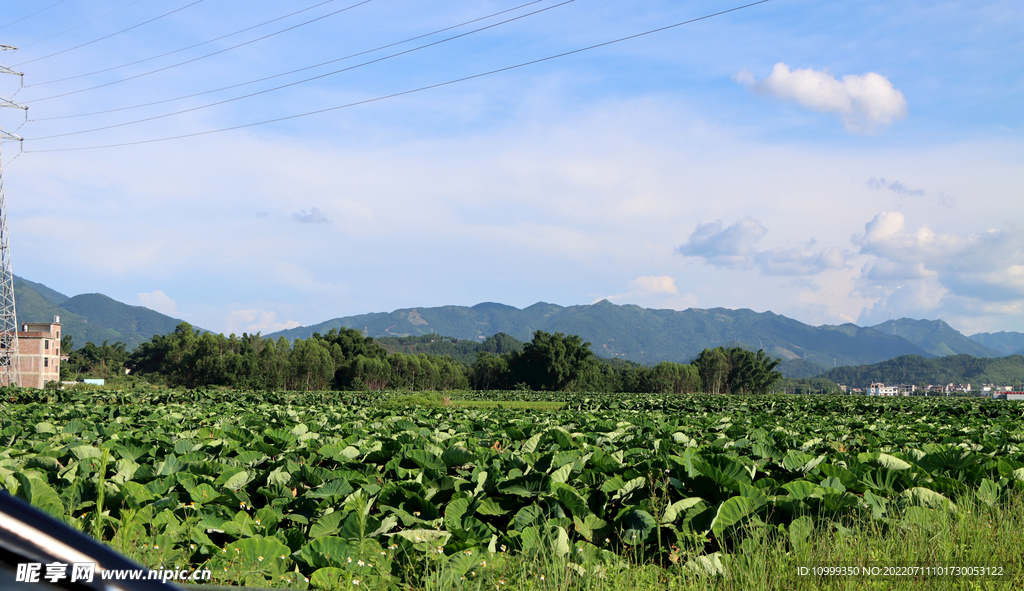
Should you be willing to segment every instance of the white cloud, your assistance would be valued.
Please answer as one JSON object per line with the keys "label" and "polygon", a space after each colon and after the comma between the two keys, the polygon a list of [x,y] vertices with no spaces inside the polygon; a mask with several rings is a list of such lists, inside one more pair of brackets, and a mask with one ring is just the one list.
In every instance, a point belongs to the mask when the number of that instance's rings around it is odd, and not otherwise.
{"label": "white cloud", "polygon": [[747,268],[751,266],[753,256],[756,252],[755,246],[768,231],[760,221],[746,216],[724,229],[721,220],[698,224],[686,243],[676,249],[680,254],[704,258],[709,263],[717,267],[736,268]]}
{"label": "white cloud", "polygon": [[177,307],[177,302],[169,297],[161,290],[155,290],[152,292],[136,294],[141,305],[152,310],[171,316],[179,314]]}
{"label": "white cloud", "polygon": [[773,67],[772,74],[758,82],[753,73],[745,69],[735,75],[734,80],[746,86],[756,93],[795,102],[814,111],[839,114],[842,122],[849,131],[860,133],[871,133],[879,126],[887,126],[907,116],[907,102],[902,92],[896,89],[885,76],[872,72],[861,75],[846,75],[840,81],[826,71],[817,71],[809,68],[792,70],[784,63],[780,62]]}
{"label": "white cloud", "polygon": [[870,188],[878,190],[883,189],[887,189],[898,194],[906,196],[925,196],[926,192],[921,189],[911,189],[899,181],[888,181],[884,178],[877,178],[873,177],[866,182]]}
{"label": "white cloud", "polygon": [[915,311],[919,316],[923,311],[998,314],[1000,310],[1017,310],[1024,301],[1024,224],[1006,223],[1002,228],[967,234],[937,233],[926,225],[910,231],[901,212],[882,212],[866,225],[864,234],[852,237],[861,252],[876,258],[864,268],[862,290],[877,290],[884,294],[875,306],[864,311],[862,318],[879,319],[883,310],[901,314],[905,311]]}
{"label": "white cloud", "polygon": [[674,279],[670,276],[641,276],[629,282],[632,290],[626,293],[596,298],[594,302],[605,299],[622,304],[634,304],[652,308],[681,310],[697,306],[698,300],[692,293],[680,293]]}
{"label": "white cloud", "polygon": [[292,320],[281,322],[276,321],[276,312],[258,309],[232,310],[229,315],[224,318],[227,333],[238,333],[243,332],[251,334],[258,332],[265,334],[301,326],[298,322]]}
{"label": "white cloud", "polygon": [[774,249],[757,252],[752,259],[765,275],[812,275],[831,269],[840,269],[848,267],[847,260],[851,254],[845,250],[834,247],[829,247],[817,252],[800,249]]}
{"label": "white cloud", "polygon": [[913,189],[905,184],[897,180],[888,181],[884,178],[871,177],[866,183],[868,187],[877,190],[888,190],[901,196],[910,197],[925,197],[931,195],[935,198],[940,205],[954,206],[955,200],[943,192],[931,193],[919,188]]}
{"label": "white cloud", "polygon": [[306,224],[319,224],[328,223],[331,221],[316,207],[312,207],[308,215],[304,209],[299,213],[294,213],[292,217],[298,222]]}
{"label": "white cloud", "polygon": [[765,226],[758,220],[749,217],[741,219],[724,229],[721,221],[699,224],[686,243],[677,248],[677,253],[702,258],[708,263],[718,268],[758,268],[764,275],[812,275],[831,269],[847,268],[850,255],[847,251],[832,247],[817,251],[806,249],[781,249],[757,250],[756,245],[767,233]]}
{"label": "white cloud", "polygon": [[669,276],[641,276],[632,281],[633,286],[639,291],[646,293],[657,293],[678,294],[678,289],[673,278]]}

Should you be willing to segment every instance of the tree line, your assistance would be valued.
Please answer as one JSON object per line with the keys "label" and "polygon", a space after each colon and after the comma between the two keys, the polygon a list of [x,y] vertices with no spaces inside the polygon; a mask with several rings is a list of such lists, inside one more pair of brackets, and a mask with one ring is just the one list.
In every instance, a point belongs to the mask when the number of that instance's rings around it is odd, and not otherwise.
{"label": "tree line", "polygon": [[122,343],[85,346],[72,352],[62,369],[62,379],[71,379],[71,374],[109,378],[136,379],[182,387],[219,386],[247,389],[290,390],[453,390],[457,389],[500,390],[521,389],[559,391],[682,393],[766,393],[782,375],[775,369],[780,361],[739,347],[706,349],[690,364],[666,362],[646,367],[630,361],[600,359],[580,336],[536,331],[531,341],[524,344],[501,332],[483,341],[471,364],[448,355],[390,352],[377,341],[353,329],[343,328],[290,342],[283,337],[274,339],[248,334],[227,336],[199,331],[183,321],[172,333],[154,336],[129,354]]}

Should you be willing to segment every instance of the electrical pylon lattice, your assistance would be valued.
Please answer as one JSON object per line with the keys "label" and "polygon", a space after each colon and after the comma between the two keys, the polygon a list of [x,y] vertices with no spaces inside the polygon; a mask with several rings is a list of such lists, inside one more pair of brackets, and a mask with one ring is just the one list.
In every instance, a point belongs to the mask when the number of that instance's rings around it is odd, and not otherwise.
{"label": "electrical pylon lattice", "polygon": [[[2,154],[0,154],[0,386],[13,385],[21,385],[21,381],[18,352],[17,321],[15,304],[14,283],[9,244],[9,238],[3,176]],[[14,103],[6,99],[0,98],[0,107],[27,109],[25,107]],[[0,130],[0,139],[21,141],[22,137]],[[0,72],[22,76],[6,67],[0,67]],[[17,48],[0,44],[0,50],[12,50]]]}

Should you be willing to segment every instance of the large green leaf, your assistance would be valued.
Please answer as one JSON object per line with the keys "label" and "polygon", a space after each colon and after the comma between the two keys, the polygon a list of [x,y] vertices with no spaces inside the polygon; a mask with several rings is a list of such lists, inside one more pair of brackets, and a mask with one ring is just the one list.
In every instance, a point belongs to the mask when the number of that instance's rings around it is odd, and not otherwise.
{"label": "large green leaf", "polygon": [[441,471],[445,471],[447,467],[443,461],[435,455],[425,450],[420,449],[405,451],[405,456],[421,468]]}
{"label": "large green leaf", "polygon": [[979,486],[977,492],[977,499],[991,507],[994,507],[999,497],[999,489],[998,485],[986,477]]}
{"label": "large green leaf", "polygon": [[657,520],[646,511],[639,509],[634,509],[625,513],[618,521],[617,525],[623,542],[632,545],[640,545],[645,543],[658,526]]}
{"label": "large green leaf", "polygon": [[262,571],[278,576],[288,571],[291,565],[289,557],[291,550],[279,540],[273,537],[262,537],[258,536],[237,541],[227,545],[225,554],[231,559],[238,559],[242,561],[247,569]]}
{"label": "large green leaf", "polygon": [[332,536],[315,538],[300,549],[300,556],[304,562],[313,568],[338,567],[348,564],[348,560],[352,558],[353,549],[348,541]]}
{"label": "large green leaf", "polygon": [[737,496],[728,499],[719,506],[713,522],[711,528],[717,538],[721,539],[725,537],[743,523],[754,511],[755,501],[747,497]]}
{"label": "large green leaf", "polygon": [[592,512],[588,506],[585,498],[573,487],[569,485],[561,483],[554,484],[555,496],[566,511],[575,517],[584,517]]}
{"label": "large green leaf", "polygon": [[456,466],[467,464],[475,460],[476,455],[464,448],[455,446],[447,449],[444,452],[441,456],[441,459],[447,467]]}
{"label": "large green leaf", "polygon": [[535,497],[548,494],[552,492],[552,480],[547,474],[538,472],[532,472],[532,473],[500,482],[497,487],[503,493],[525,497]]}
{"label": "large green leaf", "polygon": [[324,515],[311,525],[309,536],[313,538],[317,538],[334,535],[339,531],[345,518],[345,514],[340,511],[335,511]]}
{"label": "large green leaf", "polygon": [[19,484],[17,496],[43,511],[59,519],[64,517],[65,509],[60,497],[52,487],[38,477],[17,472],[15,476]]}
{"label": "large green leaf", "polygon": [[671,524],[688,510],[693,507],[704,502],[703,498],[697,497],[690,497],[673,503],[666,507],[664,511],[660,522],[663,525]]}
{"label": "large green leaf", "polygon": [[397,536],[414,543],[422,543],[434,546],[443,546],[452,537],[451,533],[442,530],[422,529],[405,529],[396,533]]}
{"label": "large green leaf", "polygon": [[919,506],[931,509],[942,509],[953,512],[957,511],[956,505],[943,495],[930,489],[919,487],[914,487],[903,491],[902,495],[912,506]]}
{"label": "large green leaf", "polygon": [[814,522],[812,518],[808,516],[802,516],[793,520],[789,527],[789,534],[791,545],[795,548],[800,548],[807,544],[814,532]]}
{"label": "large green leaf", "polygon": [[582,536],[588,541],[593,542],[596,535],[607,527],[608,523],[594,515],[590,514],[583,518],[574,516],[573,520],[575,529]]}

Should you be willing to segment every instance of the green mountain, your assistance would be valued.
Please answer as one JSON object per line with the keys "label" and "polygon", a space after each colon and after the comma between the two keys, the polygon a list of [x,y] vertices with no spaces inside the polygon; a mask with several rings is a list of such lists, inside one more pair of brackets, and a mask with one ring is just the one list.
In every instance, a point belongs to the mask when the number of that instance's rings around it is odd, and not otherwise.
{"label": "green mountain", "polygon": [[969,336],[970,340],[997,351],[1002,355],[1017,354],[1024,354],[1024,333],[1002,331],[995,333],[979,333]]}
{"label": "green mountain", "polygon": [[1012,352],[991,348],[971,338],[965,336],[951,327],[942,320],[917,320],[905,318],[891,320],[871,327],[884,334],[900,336],[938,357],[945,357],[950,355],[965,354],[977,357],[998,357]]}
{"label": "green mountain", "polygon": [[55,316],[60,316],[64,335],[71,335],[76,349],[91,341],[96,344],[122,342],[131,350],[154,335],[170,333],[182,321],[140,306],[132,306],[119,302],[101,294],[86,294],[69,297],[47,287],[15,276],[15,299],[18,322],[51,322]]}
{"label": "green mountain", "polygon": [[62,324],[63,335],[72,335],[74,346],[79,347],[90,341],[100,345],[105,341],[112,343],[119,341],[126,342],[122,334],[98,324],[89,324],[87,319],[70,312],[59,306],[54,304],[33,288],[15,278],[15,300],[17,319],[21,322],[52,322],[55,316],[59,316]]}
{"label": "green mountain", "polygon": [[430,356],[449,356],[467,365],[471,365],[475,360],[479,351],[484,351],[499,354],[514,350],[522,350],[524,343],[504,334],[499,333],[483,340],[475,339],[471,340],[461,339],[431,334],[420,336],[392,337],[380,337],[375,340],[389,353],[400,353],[416,355],[423,354]]}
{"label": "green mountain", "polygon": [[42,284],[29,281],[15,275],[15,288],[19,283],[29,287],[39,295],[52,304],[56,306],[62,305],[69,297],[50,288]]}
{"label": "green mountain", "polygon": [[776,368],[787,378],[812,378],[818,376],[833,367],[811,362],[801,359],[789,359],[784,361]]}
{"label": "green mountain", "polygon": [[495,303],[483,303],[472,307],[454,306],[403,309],[388,313],[378,313],[333,319],[316,325],[281,331],[268,336],[284,336],[288,339],[307,338],[315,332],[323,334],[334,328],[355,328],[377,338],[436,334],[460,339],[481,340],[498,332],[504,332],[522,341],[530,341],[535,330],[576,334],[590,342],[594,351],[602,357],[627,359],[642,363],[653,363],[664,360],[687,362],[705,348],[736,345],[751,349],[763,348],[770,354],[788,360],[802,360],[814,365],[795,366],[800,374],[836,366],[872,363],[908,353],[931,357],[931,353],[900,336],[888,335],[873,329],[851,325],[814,327],[770,312],[759,313],[746,309],[691,309],[683,311],[648,309],[633,305],[617,305],[604,300],[593,304],[564,307],[542,302],[522,309]]}
{"label": "green mountain", "polygon": [[930,359],[914,355],[902,356],[875,364],[836,368],[823,373],[819,377],[854,387],[866,388],[872,383],[879,382],[887,384],[969,384],[980,389],[980,385],[986,383],[998,386],[1017,386],[1024,383],[1024,356],[1016,355],[998,358],[980,358],[964,354]]}

